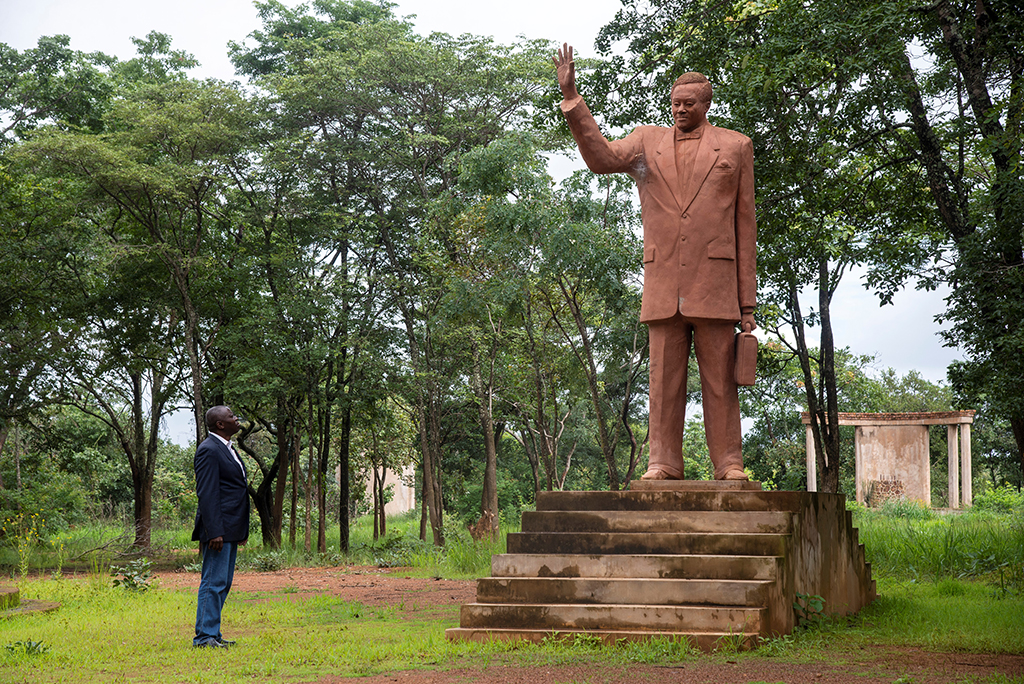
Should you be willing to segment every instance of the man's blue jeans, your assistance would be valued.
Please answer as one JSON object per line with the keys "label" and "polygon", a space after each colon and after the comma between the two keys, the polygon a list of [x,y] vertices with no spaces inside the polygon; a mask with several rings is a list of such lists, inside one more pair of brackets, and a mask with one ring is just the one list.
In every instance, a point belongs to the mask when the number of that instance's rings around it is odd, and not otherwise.
{"label": "man's blue jeans", "polygon": [[219,552],[211,551],[205,543],[202,548],[202,563],[201,580],[198,594],[194,646],[213,641],[220,641],[222,637],[220,629],[222,609],[228,595],[232,582],[238,546],[236,542],[225,542]]}

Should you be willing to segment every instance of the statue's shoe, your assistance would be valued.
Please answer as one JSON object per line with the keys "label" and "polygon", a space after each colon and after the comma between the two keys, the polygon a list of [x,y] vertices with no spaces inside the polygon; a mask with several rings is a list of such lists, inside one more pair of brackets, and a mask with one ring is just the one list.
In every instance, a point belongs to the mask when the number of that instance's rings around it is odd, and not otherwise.
{"label": "statue's shoe", "polygon": [[659,469],[651,468],[641,478],[641,480],[655,481],[664,480],[677,480],[682,479],[673,476]]}
{"label": "statue's shoe", "polygon": [[726,472],[722,478],[723,480],[742,481],[749,481],[749,479],[745,472],[741,469],[734,468]]}

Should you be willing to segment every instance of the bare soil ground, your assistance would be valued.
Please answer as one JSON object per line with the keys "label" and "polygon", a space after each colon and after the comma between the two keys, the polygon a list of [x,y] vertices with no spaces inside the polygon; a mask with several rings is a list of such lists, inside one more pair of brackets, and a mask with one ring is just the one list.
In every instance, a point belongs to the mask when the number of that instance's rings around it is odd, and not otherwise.
{"label": "bare soil ground", "polygon": [[[817,684],[825,682],[840,684],[937,684],[968,682],[997,674],[1018,678],[1024,677],[1024,656],[930,652],[922,649],[879,646],[844,652],[840,659],[798,663],[761,658],[739,658],[727,661],[718,656],[670,667],[643,665],[615,666],[571,666],[519,667],[497,663],[474,669],[410,670],[360,678],[359,684],[532,684],[541,682],[563,684],[737,684],[779,682],[790,684]],[[295,592],[289,595],[327,594],[366,605],[405,605],[410,608],[455,606],[475,600],[475,581],[442,580],[411,578],[403,570],[348,566],[324,568],[298,568],[266,573],[244,572],[235,574],[233,591],[260,592]],[[157,573],[162,587],[198,589],[198,573]],[[349,684],[350,678],[325,676],[317,684]]]}

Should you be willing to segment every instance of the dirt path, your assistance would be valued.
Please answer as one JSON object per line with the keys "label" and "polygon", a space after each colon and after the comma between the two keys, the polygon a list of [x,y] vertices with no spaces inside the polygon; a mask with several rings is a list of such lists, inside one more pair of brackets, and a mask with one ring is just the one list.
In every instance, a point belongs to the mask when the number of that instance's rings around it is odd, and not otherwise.
{"label": "dirt path", "polygon": [[[510,667],[497,663],[485,668],[405,671],[360,678],[358,684],[670,684],[737,684],[779,682],[790,684],[816,684],[825,682],[843,684],[941,684],[966,682],[987,678],[997,673],[1012,678],[1024,678],[1024,656],[928,652],[924,650],[880,646],[842,655],[845,660],[797,663],[760,658],[738,658],[735,662],[715,657],[673,667],[638,665],[616,667],[556,666],[537,668]],[[453,606],[474,601],[476,582],[411,578],[400,569],[350,567],[299,568],[267,573],[236,573],[233,591],[266,592],[324,593],[366,605]],[[172,588],[198,588],[198,573],[157,573],[161,586]],[[318,680],[318,684],[352,684],[349,678],[328,676]]]}
{"label": "dirt path", "polygon": [[[405,602],[421,606],[436,605],[459,605],[473,601],[475,597],[475,581],[461,581],[410,578],[399,569],[383,569],[366,566],[345,566],[318,568],[296,568],[273,572],[237,572],[234,577],[232,591],[259,592],[292,591],[304,593],[324,593],[367,605],[395,605]],[[162,587],[199,589],[199,574],[181,572],[155,572]]]}

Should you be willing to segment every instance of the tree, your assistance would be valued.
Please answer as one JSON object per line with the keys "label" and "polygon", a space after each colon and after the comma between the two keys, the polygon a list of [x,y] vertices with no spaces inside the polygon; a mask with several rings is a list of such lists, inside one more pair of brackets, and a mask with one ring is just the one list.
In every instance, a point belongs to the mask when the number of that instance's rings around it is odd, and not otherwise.
{"label": "tree", "polygon": [[[603,196],[595,197],[589,174],[577,174],[554,193],[535,142],[529,136],[509,135],[463,157],[457,199],[457,225],[463,230],[461,242],[491,253],[491,270],[462,275],[485,282],[493,294],[487,301],[504,303],[497,312],[477,312],[472,318],[492,321],[499,312],[505,320],[522,321],[527,366],[534,378],[529,391],[508,396],[531,396],[529,412],[516,402],[518,419],[525,427],[518,439],[531,459],[539,489],[538,467],[543,460],[548,488],[563,487],[574,448],[570,448],[563,471],[557,465],[557,441],[571,413],[580,409],[575,397],[563,412],[557,409],[562,396],[573,395],[543,367],[548,343],[561,349],[573,376],[581,380],[596,444],[603,457],[608,486],[617,490],[620,480],[617,452],[625,434],[632,444],[627,473],[631,474],[639,457],[639,445],[632,428],[638,384],[645,360],[646,338],[638,324],[640,249],[635,233],[638,221],[625,184],[615,179],[603,179],[598,189]],[[458,301],[473,302],[468,286],[456,290]]]}
{"label": "tree", "polygon": [[[89,240],[88,230],[66,222],[57,209],[64,188],[43,178],[28,178],[12,167],[12,161],[7,154],[0,156],[0,328],[2,332],[0,363],[0,456],[14,420],[26,421],[32,413],[48,404],[49,381],[48,360],[75,345],[75,327],[61,324],[60,303],[67,298],[68,264]],[[0,43],[0,153],[4,152],[36,128],[48,125],[96,130],[102,126],[102,116],[112,89],[101,68],[112,60],[100,54],[87,55],[70,49],[68,36],[40,37],[36,47],[21,52]]]}
{"label": "tree", "polygon": [[[199,84],[163,70],[148,80],[136,75],[130,87],[121,87],[104,116],[102,132],[45,129],[9,154],[25,168],[55,178],[67,188],[58,196],[62,221],[71,226],[87,226],[102,243],[70,268],[79,308],[67,317],[89,329],[83,343],[60,360],[70,360],[60,368],[69,401],[104,418],[114,429],[132,469],[138,546],[149,546],[151,495],[159,420],[178,394],[178,350],[184,351],[191,378],[188,397],[195,411],[197,442],[203,434],[202,354],[216,325],[201,330],[201,306],[216,311],[216,302],[230,283],[223,268],[207,268],[228,260],[212,258],[224,246],[225,218],[220,205],[231,178],[225,172],[232,155],[239,153],[239,130],[246,126],[244,102],[235,89],[212,82]],[[151,54],[167,47],[157,34],[150,34]]]}
{"label": "tree", "polygon": [[102,118],[112,87],[102,68],[111,65],[115,60],[100,53],[86,54],[71,49],[69,36],[63,35],[39,37],[36,47],[20,52],[0,42],[0,113],[4,114],[0,127],[0,148],[24,136],[29,132],[46,123],[95,131],[102,127]]}

